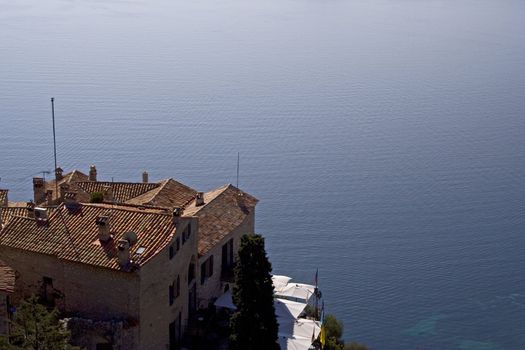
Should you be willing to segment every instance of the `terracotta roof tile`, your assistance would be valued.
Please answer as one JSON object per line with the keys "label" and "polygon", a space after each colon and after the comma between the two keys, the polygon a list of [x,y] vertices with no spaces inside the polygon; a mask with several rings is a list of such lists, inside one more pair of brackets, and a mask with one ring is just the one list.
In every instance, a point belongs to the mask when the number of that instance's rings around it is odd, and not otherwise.
{"label": "terracotta roof tile", "polygon": [[[60,186],[64,184],[70,184],[83,181],[88,181],[89,177],[85,174],[77,170],[74,170],[64,175],[63,175],[62,179],[58,181],[58,194],[57,192],[57,188],[55,179],[48,181],[46,181],[45,186],[45,190],[53,190],[53,197],[52,195],[53,200],[57,200],[60,196]],[[40,202],[36,204],[41,204]]]}
{"label": "terracotta roof tile", "polygon": [[[138,240],[130,249],[130,255],[134,266],[141,266],[155,255],[171,241],[175,231],[171,213],[164,209],[141,208],[134,206],[125,206],[105,204],[81,204],[75,213],[70,213],[64,205],[59,206],[49,217],[48,225],[38,225],[34,219],[19,217],[13,217],[0,233],[0,245],[56,256],[57,258],[113,269],[120,269],[116,255],[116,245],[125,232],[132,231],[137,234]],[[110,215],[110,232],[114,237],[106,243],[101,243],[98,239],[98,228],[96,224],[96,218],[103,215]],[[145,248],[144,252],[139,256],[135,253],[139,247]]]}
{"label": "terracotta roof tile", "polygon": [[2,189],[0,189],[0,206],[5,206],[8,200],[8,190]]}
{"label": "terracotta roof tile", "polygon": [[160,182],[158,187],[128,201],[129,204],[144,205],[150,205],[171,208],[177,206],[181,207],[188,203],[192,199],[193,199],[197,191],[173,179],[167,179]]}
{"label": "terracotta roof tile", "polygon": [[23,216],[23,217],[27,216],[28,212],[26,208],[26,203],[21,202],[17,203],[19,202],[11,204],[10,202],[8,207],[3,207],[0,209],[1,215],[1,220],[4,225],[6,225],[11,219],[12,218],[16,216]]}
{"label": "terracotta roof tile", "polygon": [[242,223],[258,202],[256,198],[243,192],[237,188],[231,185],[226,185],[204,194],[204,200],[205,204],[201,206],[195,206],[195,200],[185,209],[184,215],[196,215],[199,219],[199,235],[198,250],[199,256],[203,256],[211,249],[222,240],[233,230]]}
{"label": "terracotta roof tile", "polygon": [[2,261],[0,259],[0,291],[8,293],[12,293],[14,291],[15,283],[15,274],[13,269],[8,266]]}
{"label": "terracotta roof tile", "polygon": [[161,186],[156,183],[136,183],[114,182],[99,182],[86,181],[84,182],[77,182],[75,185],[81,190],[89,194],[96,192],[104,193],[109,187],[112,192],[113,200],[118,203],[123,203]]}

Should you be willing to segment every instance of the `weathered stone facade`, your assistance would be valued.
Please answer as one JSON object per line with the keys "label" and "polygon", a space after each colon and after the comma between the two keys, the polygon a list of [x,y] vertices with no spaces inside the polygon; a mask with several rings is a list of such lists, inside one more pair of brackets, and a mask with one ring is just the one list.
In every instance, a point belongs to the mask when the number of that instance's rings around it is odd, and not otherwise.
{"label": "weathered stone facade", "polygon": [[199,306],[201,308],[207,307],[219,297],[227,290],[231,288],[232,280],[232,268],[223,268],[223,246],[228,244],[229,240],[233,240],[233,246],[234,258],[239,248],[241,237],[246,234],[250,234],[254,233],[254,211],[245,218],[242,224],[238,226],[229,234],[204,255],[199,258],[199,266],[205,263],[212,255],[214,263],[213,270],[213,274],[201,283],[202,279],[199,280],[198,296]]}
{"label": "weathered stone facade", "polygon": [[[171,179],[155,183],[128,183],[98,182],[94,176],[89,177],[75,170],[59,177],[59,185],[63,192],[48,195],[52,200],[44,201],[43,188],[50,192],[55,186],[54,181],[46,183],[36,178],[35,201],[41,205],[66,202],[48,212],[49,218],[40,219],[30,212],[25,218],[18,216],[8,217],[0,234],[0,257],[16,270],[18,278],[14,302],[32,294],[39,294],[63,313],[76,344],[90,350],[100,348],[123,349],[176,349],[187,327],[193,311],[209,307],[231,282],[231,275],[225,276],[225,270],[231,272],[241,235],[254,233],[255,206],[258,200],[230,185],[205,193],[200,193]],[[128,231],[138,232],[138,243],[129,241],[126,253],[134,263],[121,265],[121,242]],[[91,193],[104,190],[104,204],[88,204]],[[202,265],[213,256],[214,262],[206,277],[201,279]],[[107,231],[104,231],[105,211],[110,212]],[[226,260],[229,269],[224,269],[222,265]],[[106,237],[111,237],[110,243],[106,243]]]}
{"label": "weathered stone facade", "polygon": [[15,280],[15,274],[12,268],[4,262],[0,260],[0,336],[5,336],[9,334],[10,303],[10,299],[12,294],[14,290]]}

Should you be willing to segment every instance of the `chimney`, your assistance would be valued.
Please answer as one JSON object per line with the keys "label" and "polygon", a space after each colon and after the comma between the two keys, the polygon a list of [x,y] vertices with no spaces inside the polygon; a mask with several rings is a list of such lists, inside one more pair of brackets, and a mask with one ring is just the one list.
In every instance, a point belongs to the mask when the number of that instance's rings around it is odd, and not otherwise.
{"label": "chimney", "polygon": [[76,197],[77,197],[77,193],[75,192],[68,191],[64,193],[64,204],[70,213],[74,213],[79,208],[79,204]]}
{"label": "chimney", "polygon": [[0,203],[0,207],[4,206],[8,206],[8,190],[0,190],[1,191],[5,191],[4,201]]}
{"label": "chimney", "polygon": [[99,232],[98,237],[99,241],[106,242],[111,239],[110,228],[109,216],[101,215],[103,216],[98,216],[96,219],[96,224],[98,227]]}
{"label": "chimney", "polygon": [[69,184],[65,183],[64,183],[60,185],[59,189],[60,193],[60,197],[62,201],[64,201],[66,193],[69,191]]}
{"label": "chimney", "polygon": [[34,213],[34,217],[36,220],[37,225],[42,226],[47,226],[48,222],[48,213],[46,208],[36,207],[35,206],[33,213]]}
{"label": "chimney", "polygon": [[53,190],[47,190],[46,193],[46,202],[47,206],[51,206],[53,203]]}
{"label": "chimney", "polygon": [[59,181],[63,179],[63,169],[59,167],[58,166],[55,170],[55,176],[57,181]]}
{"label": "chimney", "polygon": [[103,196],[103,200],[107,202],[113,202],[114,200],[112,188],[112,186],[104,186]]}
{"label": "chimney", "polygon": [[39,177],[34,177],[33,180],[34,201],[36,203],[40,203],[44,201],[45,201],[45,183],[43,178]]}
{"label": "chimney", "polygon": [[91,165],[90,167],[89,174],[89,181],[97,181],[97,171],[95,165]]}
{"label": "chimney", "polygon": [[142,174],[142,182],[144,183],[148,183],[149,181],[149,175],[147,171],[144,171]]}
{"label": "chimney", "polygon": [[130,261],[130,245],[129,241],[125,239],[122,239],[118,241],[117,248],[117,255],[120,267],[126,267]]}
{"label": "chimney", "polygon": [[33,218],[35,218],[35,205],[33,201],[29,201],[28,203],[27,201],[26,208],[28,217]]}
{"label": "chimney", "polygon": [[197,192],[195,200],[195,205],[197,206],[201,206],[205,204],[204,201],[204,193],[202,192]]}
{"label": "chimney", "polygon": [[178,225],[180,223],[182,214],[183,213],[183,209],[180,207],[175,207],[173,211],[173,221],[174,225]]}

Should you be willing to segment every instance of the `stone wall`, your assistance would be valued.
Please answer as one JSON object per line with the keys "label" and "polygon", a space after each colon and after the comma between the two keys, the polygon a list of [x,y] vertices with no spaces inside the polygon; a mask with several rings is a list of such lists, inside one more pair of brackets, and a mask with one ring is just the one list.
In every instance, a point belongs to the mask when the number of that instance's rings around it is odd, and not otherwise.
{"label": "stone wall", "polygon": [[254,234],[254,211],[252,211],[239,226],[233,230],[230,234],[225,237],[209,251],[203,256],[199,258],[199,263],[198,270],[200,271],[201,264],[208,260],[211,255],[213,255],[213,273],[211,277],[207,278],[202,285],[200,279],[197,281],[198,285],[198,304],[199,308],[206,308],[224,293],[224,288],[231,283],[221,281],[222,246],[233,238],[234,242],[234,258],[235,260],[239,249],[241,237],[246,234]]}
{"label": "stone wall", "polygon": [[[183,231],[188,221],[177,227],[177,233],[172,241],[173,245],[176,238],[180,237],[180,250],[170,259],[168,246],[160,252],[151,260],[141,268],[140,274],[141,278],[140,291],[140,315],[141,325],[140,329],[141,349],[168,349],[169,343],[169,327],[170,323],[178,320],[179,311],[181,315],[181,328],[183,332],[187,323],[189,302],[188,269],[191,262],[195,265],[195,278],[191,285],[198,279],[197,258],[196,259],[198,223],[196,219],[191,219],[192,232],[188,240],[183,245],[182,240],[178,233]],[[173,300],[173,304],[169,306],[169,286],[176,281],[177,276],[180,276],[180,295]]]}
{"label": "stone wall", "polygon": [[[41,294],[45,288],[50,300],[54,300],[56,306],[65,316],[74,316],[101,321],[120,321],[131,326],[126,335],[128,343],[132,345],[121,349],[139,349],[132,344],[138,344],[138,327],[132,327],[139,324],[139,273],[122,272],[58,259],[52,256],[0,246],[1,258],[17,272],[16,288],[13,298],[17,303],[20,299],[33,294]],[[43,287],[43,277],[52,279],[52,286]]]}
{"label": "stone wall", "polygon": [[3,335],[7,335],[9,330],[8,307],[8,294],[0,291],[0,336]]}

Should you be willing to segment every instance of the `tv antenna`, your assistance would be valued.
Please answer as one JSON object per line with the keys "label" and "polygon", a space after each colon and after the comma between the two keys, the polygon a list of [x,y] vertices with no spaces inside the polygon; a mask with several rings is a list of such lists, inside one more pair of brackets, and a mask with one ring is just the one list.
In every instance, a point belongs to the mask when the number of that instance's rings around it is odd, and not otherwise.
{"label": "tv antenna", "polygon": [[238,152],[237,161],[237,165],[236,182],[236,187],[239,188],[239,176],[240,160],[240,152]]}
{"label": "tv antenna", "polygon": [[57,160],[56,141],[55,122],[54,103],[54,97],[51,97],[52,118],[53,132],[54,155],[55,175],[55,188],[57,196],[58,194],[58,180],[57,173],[56,171],[58,167],[57,164]]}

